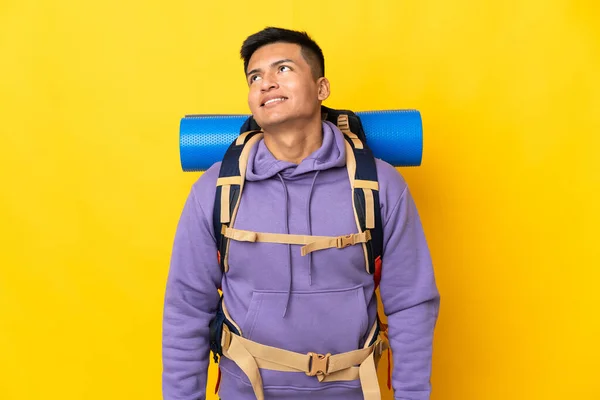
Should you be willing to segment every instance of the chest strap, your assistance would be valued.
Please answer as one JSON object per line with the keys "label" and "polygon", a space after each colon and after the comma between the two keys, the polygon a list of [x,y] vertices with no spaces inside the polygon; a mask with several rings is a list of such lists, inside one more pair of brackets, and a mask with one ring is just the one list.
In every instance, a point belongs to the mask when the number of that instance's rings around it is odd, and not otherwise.
{"label": "chest strap", "polygon": [[223,225],[221,234],[225,237],[236,241],[253,242],[259,242],[283,244],[304,245],[301,249],[301,255],[304,256],[312,252],[332,248],[336,248],[341,249],[353,245],[367,243],[371,238],[370,231],[335,237],[325,236],[316,236],[289,234],[282,234],[268,233],[249,231],[232,228]]}

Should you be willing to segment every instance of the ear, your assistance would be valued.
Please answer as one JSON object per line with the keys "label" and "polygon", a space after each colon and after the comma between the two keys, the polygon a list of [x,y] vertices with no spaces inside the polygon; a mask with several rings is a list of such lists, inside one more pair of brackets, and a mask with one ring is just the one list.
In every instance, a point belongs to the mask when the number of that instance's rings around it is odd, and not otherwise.
{"label": "ear", "polygon": [[323,101],[327,99],[329,97],[330,93],[330,84],[327,78],[323,77],[322,77],[317,80],[318,91],[318,97],[319,101]]}

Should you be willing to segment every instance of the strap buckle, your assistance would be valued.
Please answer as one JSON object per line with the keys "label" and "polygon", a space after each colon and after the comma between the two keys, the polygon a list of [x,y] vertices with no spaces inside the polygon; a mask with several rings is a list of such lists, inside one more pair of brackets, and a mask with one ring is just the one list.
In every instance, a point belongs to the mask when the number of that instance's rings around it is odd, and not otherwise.
{"label": "strap buckle", "polygon": [[309,371],[305,373],[309,376],[323,375],[327,375],[329,360],[331,353],[327,353],[326,355],[319,354],[317,353],[309,352]]}
{"label": "strap buckle", "polygon": [[355,239],[353,234],[349,235],[337,237],[336,242],[336,248],[341,249],[355,244]]}

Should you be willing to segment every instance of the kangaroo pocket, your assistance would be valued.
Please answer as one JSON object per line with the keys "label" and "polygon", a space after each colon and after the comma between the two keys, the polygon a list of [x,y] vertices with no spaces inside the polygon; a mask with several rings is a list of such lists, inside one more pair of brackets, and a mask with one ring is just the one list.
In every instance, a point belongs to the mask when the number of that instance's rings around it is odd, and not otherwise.
{"label": "kangaroo pocket", "polygon": [[[368,325],[367,309],[362,286],[347,289],[312,292],[292,292],[286,316],[282,316],[288,294],[283,291],[254,291],[247,315],[241,327],[244,337],[259,343],[304,354],[309,352],[337,354],[354,350],[360,347]],[[264,388],[325,389],[332,386],[345,386],[349,388],[359,385],[358,381],[321,383],[314,377],[309,377],[303,373],[261,370]],[[248,379],[239,368],[226,359],[222,366],[225,371],[236,375],[249,385]]]}

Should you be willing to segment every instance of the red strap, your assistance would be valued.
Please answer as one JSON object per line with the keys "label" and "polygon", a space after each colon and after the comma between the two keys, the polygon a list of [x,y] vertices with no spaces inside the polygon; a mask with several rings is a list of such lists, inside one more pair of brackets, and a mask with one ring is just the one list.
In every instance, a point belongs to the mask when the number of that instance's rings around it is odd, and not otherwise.
{"label": "red strap", "polygon": [[221,374],[220,365],[218,368],[218,376],[215,388],[215,395],[217,394],[220,386],[221,378]]}
{"label": "red strap", "polygon": [[388,365],[388,375],[387,386],[390,391],[392,386],[391,383],[391,363],[390,350],[389,347],[387,351]]}
{"label": "red strap", "polygon": [[381,256],[379,256],[374,260],[375,266],[374,278],[375,286],[375,290],[378,287],[381,279],[382,267],[382,263]]}

